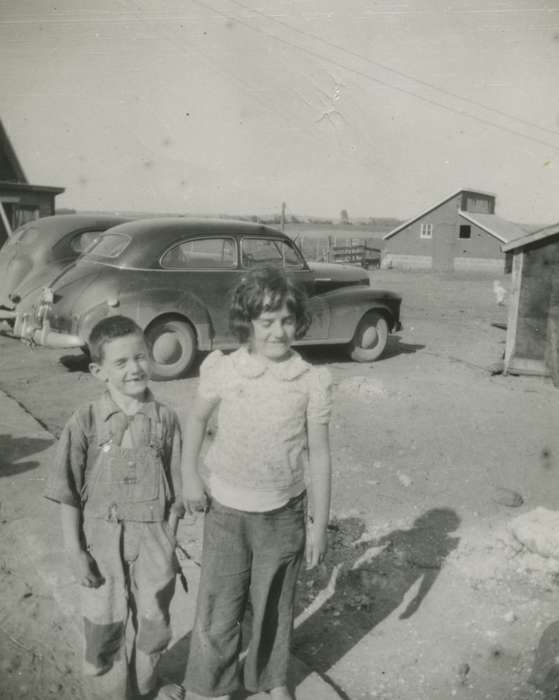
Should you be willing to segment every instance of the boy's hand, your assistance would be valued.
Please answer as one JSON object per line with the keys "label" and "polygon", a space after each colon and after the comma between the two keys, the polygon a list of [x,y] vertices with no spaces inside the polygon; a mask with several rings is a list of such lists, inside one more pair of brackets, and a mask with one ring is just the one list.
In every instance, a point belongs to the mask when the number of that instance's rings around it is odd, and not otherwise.
{"label": "boy's hand", "polygon": [[313,569],[317,564],[321,564],[323,562],[327,549],[327,533],[326,528],[317,528],[315,524],[311,523],[307,531],[306,550],[306,565],[307,569]]}
{"label": "boy's hand", "polygon": [[106,581],[100,573],[95,561],[88,551],[80,550],[72,554],[72,567],[77,580],[80,585],[91,588],[98,588]]}
{"label": "boy's hand", "polygon": [[198,512],[206,512],[208,505],[208,498],[203,481],[197,474],[190,474],[185,481],[183,486],[184,496],[183,498],[187,512],[192,515]]}

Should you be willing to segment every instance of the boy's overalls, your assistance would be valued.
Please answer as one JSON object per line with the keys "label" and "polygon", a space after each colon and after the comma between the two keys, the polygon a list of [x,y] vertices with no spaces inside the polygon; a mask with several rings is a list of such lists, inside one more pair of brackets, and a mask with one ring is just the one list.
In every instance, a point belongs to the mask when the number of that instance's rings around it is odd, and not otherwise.
{"label": "boy's overalls", "polygon": [[[126,685],[130,663],[132,685],[142,694],[151,691],[156,683],[156,666],[161,654],[171,639],[169,607],[174,591],[178,564],[174,554],[175,541],[165,522],[170,492],[162,461],[162,422],[149,419],[149,439],[133,446],[133,431],[125,425],[116,435],[100,414],[96,415],[100,453],[87,479],[86,492],[82,494],[85,541],[105,581],[99,588],[82,588],[82,608],[85,632],[85,671],[90,675],[103,675],[114,667],[114,681],[117,686]],[[132,658],[127,659],[125,634],[129,611],[136,631]],[[122,447],[123,438],[132,446]]]}

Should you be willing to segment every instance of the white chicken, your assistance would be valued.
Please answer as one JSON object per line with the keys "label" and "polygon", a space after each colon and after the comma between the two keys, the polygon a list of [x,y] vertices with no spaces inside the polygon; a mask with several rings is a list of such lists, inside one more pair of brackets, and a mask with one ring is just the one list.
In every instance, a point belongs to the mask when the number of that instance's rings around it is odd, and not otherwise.
{"label": "white chicken", "polygon": [[496,299],[496,303],[500,306],[504,306],[506,298],[507,291],[502,285],[499,280],[494,280],[493,285],[493,289]]}

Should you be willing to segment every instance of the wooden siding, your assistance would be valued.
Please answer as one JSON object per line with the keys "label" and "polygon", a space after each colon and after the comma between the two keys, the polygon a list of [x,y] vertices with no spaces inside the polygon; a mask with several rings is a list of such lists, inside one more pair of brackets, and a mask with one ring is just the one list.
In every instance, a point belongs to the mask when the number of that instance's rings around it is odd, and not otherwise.
{"label": "wooden siding", "polygon": [[[463,258],[486,258],[499,260],[504,262],[504,257],[501,249],[502,243],[497,239],[479,227],[465,220],[461,219],[456,234],[457,239],[456,248],[456,256]],[[459,238],[459,231],[460,225],[466,225],[470,224],[471,236],[469,239],[463,238]]]}
{"label": "wooden siding", "polygon": [[522,358],[544,362],[547,337],[547,327],[550,303],[552,280],[554,275],[559,275],[559,235],[525,249],[516,255],[523,255],[522,273],[518,295],[518,310],[513,354],[515,358]]}

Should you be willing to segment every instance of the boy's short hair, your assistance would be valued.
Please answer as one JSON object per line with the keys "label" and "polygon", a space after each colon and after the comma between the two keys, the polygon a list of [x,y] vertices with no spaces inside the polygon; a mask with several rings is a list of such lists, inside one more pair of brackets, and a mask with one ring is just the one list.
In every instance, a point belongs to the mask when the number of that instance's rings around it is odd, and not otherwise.
{"label": "boy's short hair", "polygon": [[99,321],[93,328],[89,336],[87,343],[90,356],[92,361],[98,364],[102,364],[104,357],[104,348],[107,343],[115,339],[131,335],[138,335],[144,337],[143,331],[140,327],[133,319],[120,315],[113,315],[105,318]]}
{"label": "boy's short hair", "polygon": [[247,342],[252,334],[252,326],[251,321],[256,320],[262,312],[277,311],[285,304],[289,312],[294,315],[296,328],[295,338],[300,339],[305,335],[311,323],[312,319],[307,306],[307,297],[304,291],[289,278],[282,268],[269,265],[252,267],[242,278],[234,290],[232,296],[229,315],[229,321],[230,329],[242,344]]}

